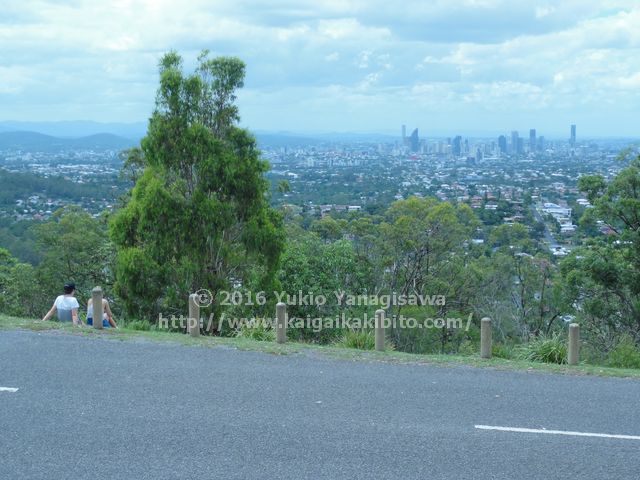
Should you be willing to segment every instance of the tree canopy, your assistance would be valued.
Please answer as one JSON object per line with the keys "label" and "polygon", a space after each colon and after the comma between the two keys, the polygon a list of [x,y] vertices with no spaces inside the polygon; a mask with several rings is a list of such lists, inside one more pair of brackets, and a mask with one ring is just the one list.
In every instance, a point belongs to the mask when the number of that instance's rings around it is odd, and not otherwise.
{"label": "tree canopy", "polygon": [[233,284],[257,281],[265,287],[273,283],[284,241],[281,214],[268,206],[268,184],[264,177],[269,165],[260,158],[254,137],[247,131],[237,127],[238,110],[234,103],[236,90],[244,84],[244,63],[236,58],[222,57],[209,59],[207,52],[201,53],[195,73],[184,74],[181,56],[171,51],[161,59],[159,66],[160,80],[154,112],[149,122],[148,131],[135,158],[145,166],[125,206],[112,218],[110,233],[117,248],[116,289],[130,314],[143,317],[182,312],[189,293],[205,288],[215,294]]}

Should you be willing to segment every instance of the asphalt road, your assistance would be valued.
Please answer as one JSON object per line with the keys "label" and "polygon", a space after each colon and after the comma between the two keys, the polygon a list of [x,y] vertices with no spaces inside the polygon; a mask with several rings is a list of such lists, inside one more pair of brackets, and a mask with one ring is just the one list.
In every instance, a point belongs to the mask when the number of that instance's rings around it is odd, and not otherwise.
{"label": "asphalt road", "polygon": [[548,244],[551,251],[552,251],[559,245],[555,239],[552,235],[547,224],[533,203],[530,208],[536,221],[540,222],[544,224],[544,238]]}
{"label": "asphalt road", "polygon": [[0,387],[18,391],[0,390],[0,479],[183,479],[194,478],[245,479],[552,479],[637,479],[640,474],[640,440],[476,429],[475,425],[511,427],[640,436],[640,380],[568,376],[474,368],[356,362],[300,354],[280,356],[254,352],[72,336],[68,334],[0,331]]}

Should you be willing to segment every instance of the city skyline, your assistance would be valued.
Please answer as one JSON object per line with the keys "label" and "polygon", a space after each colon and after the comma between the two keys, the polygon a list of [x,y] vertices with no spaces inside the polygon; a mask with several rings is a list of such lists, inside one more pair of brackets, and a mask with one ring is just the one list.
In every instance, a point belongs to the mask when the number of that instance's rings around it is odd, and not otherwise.
{"label": "city skyline", "polygon": [[236,55],[247,63],[246,82],[238,97],[242,125],[255,131],[330,132],[362,132],[396,134],[396,125],[407,124],[435,137],[453,134],[492,136],[518,129],[523,137],[532,127],[547,138],[567,138],[567,125],[580,124],[580,137],[638,137],[635,114],[640,104],[640,35],[634,25],[640,24],[640,5],[631,0],[509,2],[502,0],[463,0],[456,3],[407,1],[400,7],[377,1],[321,2],[278,0],[266,8],[257,2],[153,1],[11,1],[5,2],[0,28],[0,121],[52,121],[145,122],[152,110],[157,84],[157,62],[163,53],[173,48],[184,56],[186,70],[192,69],[199,50],[209,48],[213,55]]}

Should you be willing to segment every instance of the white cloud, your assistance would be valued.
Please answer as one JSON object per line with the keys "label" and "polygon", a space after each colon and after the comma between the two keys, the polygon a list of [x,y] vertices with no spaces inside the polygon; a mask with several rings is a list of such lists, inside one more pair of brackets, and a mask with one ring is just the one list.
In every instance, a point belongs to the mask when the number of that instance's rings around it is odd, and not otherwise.
{"label": "white cloud", "polygon": [[[466,0],[462,2],[407,0],[402,6],[383,0],[273,0],[267,8],[256,1],[212,2],[205,0],[136,0],[88,1],[4,0],[0,29],[0,120],[22,115],[32,119],[92,118],[98,120],[142,120],[150,113],[157,81],[157,62],[162,53],[173,48],[184,54],[187,68],[191,67],[199,49],[208,48],[215,54],[238,55],[248,63],[247,88],[240,97],[243,117],[251,127],[279,129],[271,112],[282,111],[278,121],[295,125],[314,124],[318,129],[381,128],[387,123],[434,118],[444,126],[449,115],[454,126],[463,118],[469,123],[486,123],[486,118],[541,118],[545,113],[556,118],[600,112],[605,101],[612,120],[603,124],[603,128],[616,128],[616,109],[638,109],[640,72],[640,6],[636,0],[580,0],[550,1]],[[318,112],[312,121],[307,112]]]}
{"label": "white cloud", "polygon": [[333,52],[329,54],[328,54],[324,57],[327,62],[334,62],[339,60],[340,58],[340,54],[337,52]]}

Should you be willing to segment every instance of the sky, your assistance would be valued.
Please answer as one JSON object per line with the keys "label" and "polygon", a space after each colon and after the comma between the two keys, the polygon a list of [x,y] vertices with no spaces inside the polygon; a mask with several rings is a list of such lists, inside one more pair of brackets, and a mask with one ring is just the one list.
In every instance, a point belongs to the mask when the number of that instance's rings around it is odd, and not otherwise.
{"label": "sky", "polygon": [[0,0],[0,121],[52,121],[145,122],[153,109],[158,80],[157,65],[162,54],[172,49],[184,56],[186,70],[191,70],[201,49],[209,49],[212,55],[235,55],[248,64],[245,85],[238,97],[242,125],[256,131],[329,132],[361,132],[399,134],[402,123],[409,129],[419,128],[420,136],[499,134],[517,130],[526,137],[530,127],[549,137],[568,137],[570,124],[577,124],[579,137],[640,136],[640,0],[564,0],[560,1],[480,0],[405,0],[401,2],[370,0],[273,0],[267,1],[171,0]]}

